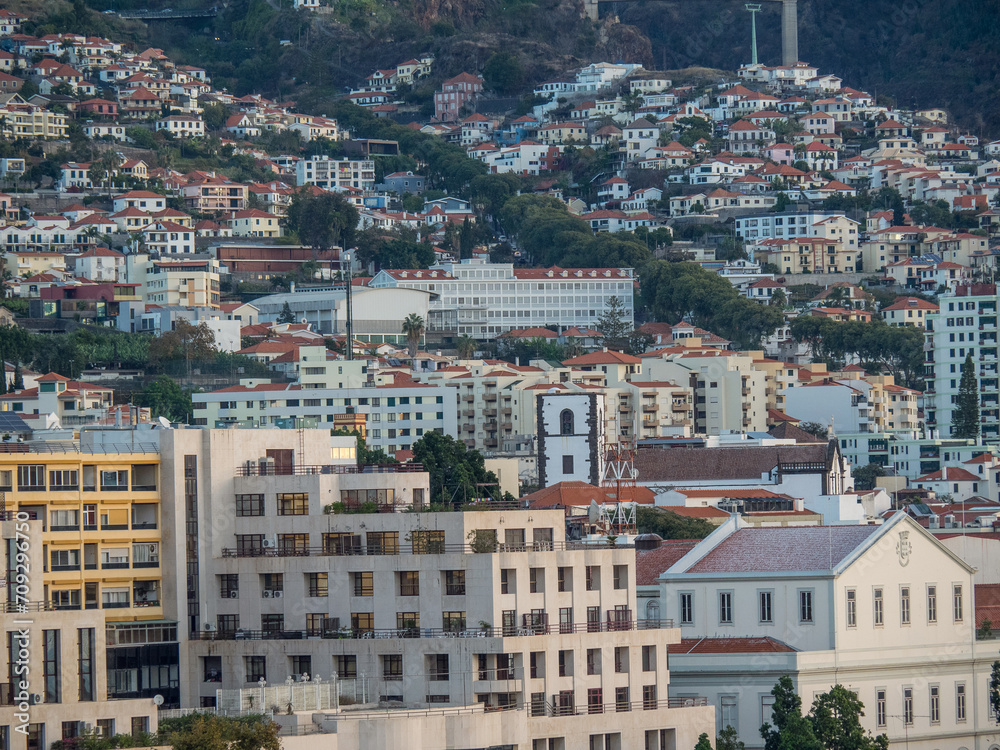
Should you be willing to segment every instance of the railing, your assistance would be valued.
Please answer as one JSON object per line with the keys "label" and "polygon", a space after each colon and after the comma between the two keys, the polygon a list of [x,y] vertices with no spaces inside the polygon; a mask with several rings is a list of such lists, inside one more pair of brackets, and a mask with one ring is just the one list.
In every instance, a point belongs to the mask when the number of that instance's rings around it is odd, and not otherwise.
{"label": "railing", "polygon": [[[301,547],[280,547],[222,548],[222,557],[291,557],[336,556],[378,556],[444,554],[483,554],[509,552],[537,552],[548,551],[608,549],[607,545],[572,541],[563,542],[547,541],[519,544],[493,544],[476,543],[474,547],[465,543],[440,543],[432,541],[424,541],[415,545],[411,544],[409,551],[402,547],[390,548],[383,544],[351,545],[332,543],[328,545]],[[635,549],[633,544],[616,544],[612,549]]]}
{"label": "railing", "polygon": [[700,696],[687,698],[645,699],[629,701],[610,700],[606,702],[596,703],[570,704],[562,705],[549,702],[533,704],[529,702],[530,714],[534,716],[547,716],[556,717],[592,714],[655,710],[665,708],[676,709],[708,705],[707,697]]}
{"label": "railing", "polygon": [[54,611],[58,609],[56,605],[50,602],[44,601],[38,601],[36,602],[27,602],[23,603],[11,602],[0,602],[0,613],[7,614],[16,614],[28,612],[45,611]]}
{"label": "railing", "polygon": [[345,474],[396,473],[415,473],[424,471],[423,465],[416,463],[395,464],[355,465],[306,465],[276,466],[272,464],[253,462],[248,462],[237,468],[236,476],[252,477],[267,476],[314,475]]}
{"label": "railing", "polygon": [[506,626],[471,628],[429,628],[415,627],[409,628],[373,629],[346,628],[325,630],[254,630],[248,629],[201,631],[195,631],[190,634],[190,640],[214,641],[259,640],[346,639],[381,640],[428,638],[490,638],[534,636],[555,633],[598,633],[669,628],[673,628],[673,620],[611,620],[585,623],[564,623],[524,627]]}

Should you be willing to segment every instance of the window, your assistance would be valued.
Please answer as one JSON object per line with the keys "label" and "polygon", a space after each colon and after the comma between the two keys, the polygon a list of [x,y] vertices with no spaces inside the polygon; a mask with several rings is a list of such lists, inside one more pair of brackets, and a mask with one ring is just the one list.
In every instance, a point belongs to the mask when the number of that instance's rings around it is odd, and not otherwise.
{"label": "window", "polygon": [[937,617],[936,586],[927,586],[927,615],[928,623],[936,623]]}
{"label": "window", "polygon": [[60,630],[43,630],[43,665],[44,703],[57,703],[61,702]]}
{"label": "window", "polygon": [[603,713],[603,693],[601,688],[588,688],[588,714],[596,714]]}
{"label": "window", "polygon": [[149,719],[147,716],[131,717],[131,733],[134,738],[142,734],[148,733],[149,729]]}
{"label": "window", "polygon": [[45,491],[45,465],[18,465],[18,489],[21,491]]}
{"label": "window", "polygon": [[615,693],[615,707],[616,712],[627,712],[631,709],[629,697],[629,691],[628,687],[617,687]]}
{"label": "window", "polygon": [[772,600],[773,592],[769,591],[760,591],[758,595],[759,601],[759,623],[773,623],[772,604]]}
{"label": "window", "polygon": [[54,470],[49,472],[49,484],[51,490],[75,490],[79,487],[77,470]]}
{"label": "window", "polygon": [[587,667],[587,675],[601,675],[601,649],[587,649],[586,655]]}
{"label": "window", "polygon": [[572,567],[559,566],[557,570],[557,590],[560,592],[567,592],[572,591]]}
{"label": "window", "polygon": [[529,568],[529,593],[544,593],[544,568]]}
{"label": "window", "polygon": [[261,630],[266,634],[280,634],[284,629],[284,614],[261,614]]}
{"label": "window", "polygon": [[628,589],[628,565],[615,565],[613,569],[613,588],[616,590]]}
{"label": "window", "polygon": [[909,587],[901,587],[900,592],[900,610],[901,624],[906,625],[910,624],[910,591]]}
{"label": "window", "polygon": [[565,475],[572,474],[574,471],[574,457],[571,455],[563,455],[562,458],[562,473]]}
{"label": "window", "polygon": [[846,591],[846,623],[848,628],[853,628],[857,626],[856,592],[853,588]]}
{"label": "window", "polygon": [[733,594],[731,591],[719,592],[719,624],[733,624],[733,609],[732,604]]}
{"label": "window", "polygon": [[876,689],[876,723],[877,727],[885,727],[887,718],[886,707],[886,689]]}
{"label": "window", "polygon": [[813,623],[813,590],[805,590],[799,592],[800,623]]}
{"label": "window", "polygon": [[647,672],[656,671],[656,645],[648,645],[646,646],[642,646],[642,671]]}
{"label": "window", "polygon": [[906,725],[912,725],[914,716],[913,711],[913,688],[903,688],[903,720]]}
{"label": "window", "polygon": [[359,597],[369,597],[373,596],[373,572],[351,572],[351,576],[353,595]]}
{"label": "window", "polygon": [[560,434],[565,435],[572,435],[574,432],[574,417],[573,412],[569,409],[564,409],[560,415]]}
{"label": "window", "polygon": [[237,556],[258,556],[263,554],[263,545],[264,535],[260,534],[236,534],[237,548]]}
{"label": "window", "polygon": [[368,532],[366,536],[367,552],[370,555],[394,555],[399,554],[399,532]]}
{"label": "window", "polygon": [[385,681],[401,681],[403,676],[402,654],[386,654],[381,656],[382,664],[382,676]]}
{"label": "window", "polygon": [[52,510],[50,513],[50,531],[58,531],[79,530],[79,510]]}
{"label": "window", "polygon": [[338,678],[347,679],[356,678],[357,674],[357,655],[335,655],[333,658],[333,668]]}
{"label": "window", "polygon": [[940,724],[940,688],[936,685],[931,685],[929,688],[929,712],[930,722],[933,724]]}
{"label": "window", "polygon": [[370,633],[374,631],[374,613],[351,613],[351,629],[356,632],[365,633]]}
{"label": "window", "polygon": [[679,595],[680,599],[680,622],[682,625],[687,624],[693,624],[693,593],[682,593]]}
{"label": "window", "polygon": [[283,493],[277,495],[277,509],[278,515],[308,515],[308,493]]}
{"label": "window", "polygon": [[239,615],[217,615],[217,630],[222,634],[232,634],[239,629]]}
{"label": "window", "polygon": [[100,471],[100,482],[102,491],[127,491],[129,487],[128,476],[128,471],[124,470],[118,471]]}
{"label": "window", "polygon": [[263,494],[242,494],[236,496],[236,517],[264,516],[264,498]]}
{"label": "window", "polygon": [[738,731],[738,721],[737,700],[736,696],[720,696],[720,728],[732,727]]}
{"label": "window", "polygon": [[966,720],[966,689],[963,683],[956,684],[956,720],[963,722]]}
{"label": "window", "polygon": [[571,607],[563,607],[559,609],[559,633],[572,633],[574,628],[573,621],[573,615]]}
{"label": "window", "polygon": [[573,650],[558,650],[558,676],[562,677],[569,676],[573,676]]}
{"label": "window", "polygon": [[513,569],[501,569],[500,574],[501,594],[515,593],[515,585],[516,581],[515,572]]}
{"label": "window", "polygon": [[419,571],[399,571],[399,596],[419,596]]}
{"label": "window", "polygon": [[962,622],[964,614],[963,609],[963,589],[962,585],[958,584],[953,586],[953,616],[955,622]]}
{"label": "window", "polygon": [[615,659],[615,673],[627,673],[629,670],[629,664],[628,647],[615,647],[614,657]]}
{"label": "window", "polygon": [[259,682],[261,679],[266,680],[266,656],[245,656],[244,659],[245,664],[246,682],[251,683]]}
{"label": "window", "polygon": [[545,674],[545,653],[543,650],[538,652],[529,652],[529,676],[532,678],[544,678]]}
{"label": "window", "polygon": [[462,611],[446,611],[442,613],[442,626],[445,631],[461,631],[466,629],[466,612]]}
{"label": "window", "polygon": [[312,674],[311,656],[307,655],[294,655],[290,657],[291,674],[298,675]]}
{"label": "window", "polygon": [[880,627],[884,624],[883,611],[883,588],[875,588],[873,591],[873,606],[874,624],[876,627]]}
{"label": "window", "polygon": [[645,685],[643,688],[643,706],[644,710],[654,710],[657,706],[657,689],[656,685]]}
{"label": "window", "polygon": [[430,681],[445,681],[449,680],[449,654],[432,654],[427,657],[429,662],[428,669],[428,673]]}
{"label": "window", "polygon": [[459,596],[466,594],[465,570],[450,570],[445,572],[445,594],[451,596]]}
{"label": "window", "polygon": [[529,711],[529,715],[533,717],[544,716],[546,715],[546,703],[544,691],[539,693],[531,693]]}
{"label": "window", "polygon": [[328,597],[328,573],[324,572],[319,573],[306,573],[308,597]]}
{"label": "window", "polygon": [[586,612],[587,632],[601,632],[602,628],[600,606],[588,606]]}
{"label": "window", "polygon": [[402,630],[417,630],[420,626],[420,617],[419,612],[396,612],[396,628]]}
{"label": "window", "polygon": [[600,566],[586,566],[586,591],[600,591]]}

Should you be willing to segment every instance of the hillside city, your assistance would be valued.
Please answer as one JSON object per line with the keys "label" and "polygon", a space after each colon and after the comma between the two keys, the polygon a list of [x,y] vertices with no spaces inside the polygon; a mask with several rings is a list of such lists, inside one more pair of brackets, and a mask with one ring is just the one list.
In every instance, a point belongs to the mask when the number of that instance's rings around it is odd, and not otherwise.
{"label": "hillside city", "polygon": [[[66,29],[35,13],[0,8],[0,363],[0,588],[6,647],[0,654],[0,750],[98,750],[127,747],[269,750],[821,750],[1000,750],[1000,376],[997,269],[1000,252],[1000,146],[940,108],[908,108],[805,62],[770,67],[754,60],[735,71],[651,69],[635,62],[595,61],[528,85],[516,57],[500,51],[457,75],[431,52],[371,72],[333,98],[276,99],[214,85],[212,72],[149,46],[84,33],[99,16],[177,23],[189,11],[94,11],[78,1]],[[328,13],[319,0],[293,0],[296,14]]]}

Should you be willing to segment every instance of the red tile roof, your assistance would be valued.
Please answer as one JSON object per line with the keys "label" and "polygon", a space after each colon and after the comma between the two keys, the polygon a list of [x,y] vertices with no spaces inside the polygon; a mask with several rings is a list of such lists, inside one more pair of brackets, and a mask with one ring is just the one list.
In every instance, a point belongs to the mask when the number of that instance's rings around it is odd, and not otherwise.
{"label": "red tile roof", "polygon": [[673,565],[698,544],[701,540],[664,540],[658,548],[652,550],[636,550],[636,586],[657,585],[659,576]]}
{"label": "red tile roof", "polygon": [[736,638],[683,638],[679,644],[670,646],[668,649],[671,654],[715,654],[738,653],[792,653],[797,650],[782,642],[769,637],[738,637]]}
{"label": "red tile roof", "polygon": [[[521,498],[534,508],[589,506],[593,500],[601,504],[615,502],[614,489],[598,487],[581,481],[562,481]],[[649,488],[637,487],[632,491],[625,490],[622,495],[626,501],[632,501],[645,505],[652,505],[654,501],[654,493]],[[557,384],[546,384],[552,386]]]}

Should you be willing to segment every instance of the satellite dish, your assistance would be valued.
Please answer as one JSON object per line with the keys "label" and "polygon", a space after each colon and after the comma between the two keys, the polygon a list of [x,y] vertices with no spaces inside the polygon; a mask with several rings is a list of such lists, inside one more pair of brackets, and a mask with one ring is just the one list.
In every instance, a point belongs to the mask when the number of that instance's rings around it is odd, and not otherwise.
{"label": "satellite dish", "polygon": [[153,697],[153,701],[154,705],[158,706],[162,706],[164,702],[164,696],[158,694]]}
{"label": "satellite dish", "polygon": [[601,511],[595,500],[592,501],[588,510],[588,521],[591,523],[597,523],[600,519]]}
{"label": "satellite dish", "polygon": [[162,428],[167,429],[173,429],[170,421],[161,415],[159,418],[158,416],[158,421]]}

